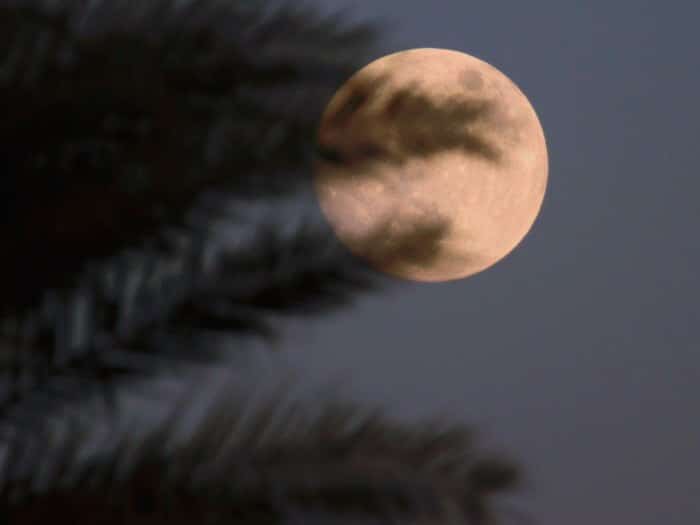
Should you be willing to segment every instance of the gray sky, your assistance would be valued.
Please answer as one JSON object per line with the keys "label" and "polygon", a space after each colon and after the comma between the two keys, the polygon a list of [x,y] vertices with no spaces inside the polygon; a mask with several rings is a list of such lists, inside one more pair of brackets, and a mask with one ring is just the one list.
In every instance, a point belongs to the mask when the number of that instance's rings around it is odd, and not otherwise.
{"label": "gray sky", "polygon": [[448,48],[468,52],[498,67],[519,85],[537,110],[548,141],[551,175],[543,209],[531,233],[513,254],[489,270],[467,280],[436,284],[405,284],[394,292],[363,299],[357,308],[290,329],[289,345],[307,347],[294,355],[318,377],[342,377],[356,398],[382,401],[398,413],[413,417],[439,412],[482,426],[488,436],[521,459],[533,481],[520,498],[541,524],[667,525],[699,523],[700,421],[697,408],[700,391],[698,292],[700,208],[697,203],[700,121],[697,23],[700,4],[688,2],[546,0],[471,2],[463,0],[389,0],[362,2],[315,0],[326,7],[353,6],[360,18],[388,15],[394,34],[380,54],[416,47]]}

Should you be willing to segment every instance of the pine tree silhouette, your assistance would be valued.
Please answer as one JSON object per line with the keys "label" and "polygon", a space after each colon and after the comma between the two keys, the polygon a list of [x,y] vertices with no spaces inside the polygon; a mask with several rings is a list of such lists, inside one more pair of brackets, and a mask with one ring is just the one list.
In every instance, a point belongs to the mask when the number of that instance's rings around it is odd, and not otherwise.
{"label": "pine tree silhouette", "polygon": [[[87,463],[77,460],[91,422],[70,415],[71,405],[101,395],[106,413],[116,412],[115,393],[144,378],[174,375],[177,368],[227,362],[237,340],[246,334],[276,337],[273,315],[317,315],[351,303],[357,294],[386,286],[341,247],[318,217],[308,212],[309,166],[315,153],[315,128],[326,101],[348,76],[369,59],[382,31],[380,25],[347,26],[340,16],[323,19],[310,8],[277,7],[240,0],[0,0],[0,94],[4,115],[0,123],[0,229],[6,251],[0,262],[0,427],[7,452],[0,470],[0,518],[12,524],[37,523],[56,518],[75,523],[304,523],[491,523],[488,495],[514,487],[519,470],[506,459],[481,455],[474,447],[473,430],[459,425],[401,424],[380,413],[333,401],[314,417],[284,406],[283,393],[259,405],[244,403],[246,395],[228,393],[215,402],[190,441],[165,448],[182,407],[173,403],[171,419],[140,440],[127,435]],[[70,431],[58,438],[49,422],[67,420]]]}

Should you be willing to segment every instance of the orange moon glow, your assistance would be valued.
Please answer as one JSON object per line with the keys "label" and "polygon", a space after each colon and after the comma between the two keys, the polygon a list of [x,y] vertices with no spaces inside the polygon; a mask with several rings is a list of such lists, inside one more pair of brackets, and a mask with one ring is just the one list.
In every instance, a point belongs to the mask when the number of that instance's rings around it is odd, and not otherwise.
{"label": "orange moon glow", "polygon": [[541,207],[548,179],[548,159],[544,134],[535,111],[521,90],[500,71],[473,56],[450,50],[423,48],[394,53],[371,63],[352,76],[331,99],[321,119],[317,135],[318,156],[314,163],[314,188],[321,208],[337,237],[350,251],[381,272],[413,281],[432,282],[464,278],[488,268],[510,253],[530,230]]}

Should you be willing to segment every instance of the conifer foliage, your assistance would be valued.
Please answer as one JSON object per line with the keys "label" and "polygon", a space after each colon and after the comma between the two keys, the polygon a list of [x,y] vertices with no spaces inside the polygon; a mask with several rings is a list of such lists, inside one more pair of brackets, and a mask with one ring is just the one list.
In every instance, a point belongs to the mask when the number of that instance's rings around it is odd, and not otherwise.
{"label": "conifer foliage", "polygon": [[[488,496],[513,487],[519,471],[507,460],[481,455],[474,446],[472,430],[459,425],[407,424],[349,403],[328,402],[321,412],[285,407],[284,394],[255,405],[239,392],[218,398],[189,441],[166,447],[181,407],[174,403],[171,418],[140,440],[124,436],[87,463],[77,460],[89,424],[65,410],[98,394],[107,410],[117,411],[114,394],[138,379],[175,374],[184,367],[227,362],[237,340],[248,334],[274,338],[277,314],[320,315],[330,309],[349,305],[358,294],[385,286],[336,242],[321,219],[310,211],[309,180],[316,125],[328,98],[349,75],[370,60],[383,28],[376,25],[349,26],[340,16],[322,18],[312,8],[239,0],[0,0],[0,230],[4,248],[0,263],[0,428],[6,455],[0,467],[0,521],[21,525],[59,519],[71,523],[140,524],[181,523],[491,523]],[[57,437],[49,422],[67,420],[70,431]]]}

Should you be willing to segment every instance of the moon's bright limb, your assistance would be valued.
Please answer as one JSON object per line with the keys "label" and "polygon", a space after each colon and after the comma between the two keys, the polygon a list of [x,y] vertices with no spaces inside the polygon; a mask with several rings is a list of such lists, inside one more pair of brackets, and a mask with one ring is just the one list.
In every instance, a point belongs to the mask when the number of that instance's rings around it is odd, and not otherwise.
{"label": "moon's bright limb", "polygon": [[329,102],[318,129],[319,158],[314,164],[314,187],[322,210],[338,238],[353,252],[378,270],[405,279],[429,282],[465,278],[489,267],[510,253],[530,230],[541,207],[547,183],[548,161],[544,133],[534,109],[519,88],[497,69],[471,55],[449,50],[426,48],[393,53],[367,65],[348,80]]}

